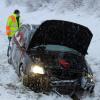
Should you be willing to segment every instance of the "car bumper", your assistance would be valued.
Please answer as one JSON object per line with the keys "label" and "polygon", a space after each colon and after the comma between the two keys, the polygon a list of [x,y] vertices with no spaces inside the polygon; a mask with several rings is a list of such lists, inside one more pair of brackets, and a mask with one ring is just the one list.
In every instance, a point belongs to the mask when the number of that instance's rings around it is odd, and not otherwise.
{"label": "car bumper", "polygon": [[[82,88],[80,79],[70,80],[58,80],[56,79],[55,81],[55,78],[49,77],[46,75],[32,74],[31,74],[27,76],[29,83],[31,84],[30,87],[31,89],[34,85],[35,83],[37,87],[38,86],[41,86],[39,87],[43,89],[43,91],[51,91],[55,89],[57,91],[62,94],[68,94],[72,92],[73,91],[87,90]],[[94,86],[94,84],[93,83],[89,84],[87,83],[86,85],[88,89],[88,87],[91,88],[89,87],[93,88]]]}

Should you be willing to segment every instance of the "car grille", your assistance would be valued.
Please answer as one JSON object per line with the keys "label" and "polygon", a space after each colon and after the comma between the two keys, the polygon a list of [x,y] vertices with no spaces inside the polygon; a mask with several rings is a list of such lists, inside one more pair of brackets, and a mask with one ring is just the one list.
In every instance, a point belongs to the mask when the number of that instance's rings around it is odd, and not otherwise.
{"label": "car grille", "polygon": [[52,69],[51,72],[53,77],[55,77],[62,80],[70,80],[80,78],[82,76],[82,72],[81,72],[77,70],[70,70],[56,69]]}

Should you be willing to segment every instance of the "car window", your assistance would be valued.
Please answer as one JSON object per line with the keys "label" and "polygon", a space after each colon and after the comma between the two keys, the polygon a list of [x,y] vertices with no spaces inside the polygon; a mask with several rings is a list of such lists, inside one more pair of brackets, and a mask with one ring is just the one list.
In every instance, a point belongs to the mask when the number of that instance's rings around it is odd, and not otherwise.
{"label": "car window", "polygon": [[24,37],[25,47],[27,48],[28,47],[31,36],[31,26],[27,24],[26,26],[25,24],[25,28],[24,26],[25,30]]}
{"label": "car window", "polygon": [[35,32],[37,27],[34,26],[34,27],[30,25],[23,25],[16,34],[16,36],[15,34],[16,39],[21,47],[23,47],[27,48],[30,42],[34,32]]}
{"label": "car window", "polygon": [[25,45],[26,49],[27,48],[30,42],[33,35],[36,30],[36,25],[32,26],[33,25],[26,25],[25,28],[25,33],[24,37],[25,41],[24,39]]}
{"label": "car window", "polygon": [[22,27],[19,29],[19,33],[18,31],[16,35],[15,34],[16,39],[21,47],[24,47],[25,43],[24,34],[25,36],[25,29],[26,28]]}

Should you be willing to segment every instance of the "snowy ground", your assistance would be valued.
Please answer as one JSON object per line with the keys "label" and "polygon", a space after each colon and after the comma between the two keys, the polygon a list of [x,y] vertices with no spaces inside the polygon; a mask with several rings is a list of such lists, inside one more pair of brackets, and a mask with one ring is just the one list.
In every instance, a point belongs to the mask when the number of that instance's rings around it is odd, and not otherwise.
{"label": "snowy ground", "polygon": [[[22,12],[21,17],[22,15],[22,22],[25,23],[29,23],[34,24],[32,23],[38,24],[47,19],[62,19],[64,20],[76,22],[84,25],[89,27],[93,34],[94,35],[90,46],[88,52],[89,53],[86,57],[87,60],[93,70],[94,73],[96,77],[96,82],[95,93],[93,97],[91,97],[87,95],[83,96],[82,100],[100,100],[100,76],[99,78],[100,70],[100,33],[100,29],[99,31],[100,25],[100,18],[95,15],[90,15],[84,12],[85,13],[80,13],[84,11],[80,10],[79,10],[71,12],[67,11],[65,12],[59,13],[55,11],[50,11],[47,9],[41,9],[32,13],[31,12],[27,13],[26,9],[21,7],[20,6],[21,13]],[[0,100],[48,100],[72,100],[68,97],[59,97],[55,94],[47,96],[42,94],[37,94],[30,90],[25,88],[21,83],[18,78],[12,66],[11,66],[7,63],[7,59],[6,54],[8,41],[6,36],[5,33],[5,26],[8,15],[16,8],[18,8],[18,6],[11,7],[7,8],[4,6],[3,2],[1,2],[2,6],[0,4],[0,49],[1,47],[0,52]]]}

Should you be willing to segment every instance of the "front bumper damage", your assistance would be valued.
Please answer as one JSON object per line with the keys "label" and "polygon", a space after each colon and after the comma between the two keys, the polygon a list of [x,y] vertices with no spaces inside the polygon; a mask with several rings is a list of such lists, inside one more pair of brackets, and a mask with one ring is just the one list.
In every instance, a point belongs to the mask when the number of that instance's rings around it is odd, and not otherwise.
{"label": "front bumper damage", "polygon": [[78,84],[78,80],[59,80],[56,78],[49,77],[46,75],[42,75],[36,74],[38,75],[34,74],[29,74],[31,75],[25,75],[23,79],[23,84],[28,87],[32,89],[33,91],[37,92],[41,92],[45,91],[48,92],[56,90],[57,91],[63,94],[66,94],[64,93],[68,94],[68,92],[74,91],[74,88],[75,90],[77,86],[77,88],[80,87],[79,82]]}
{"label": "front bumper damage", "polygon": [[[94,88],[94,83],[92,82],[87,82],[83,83],[83,80],[82,79],[66,80],[60,80],[54,77],[52,77],[45,75],[36,74],[30,73],[32,74],[26,75],[24,76],[23,80],[23,84],[31,89],[36,92],[47,92],[54,91],[54,92],[66,95],[67,94],[71,94],[73,92],[77,92],[83,90],[83,91],[90,90],[88,91],[92,92]],[[84,85],[84,88],[83,86]]]}
{"label": "front bumper damage", "polygon": [[71,94],[72,92],[76,92],[75,91],[80,89],[80,83],[79,85],[78,80],[61,80],[57,81],[52,81],[51,84],[52,88],[54,91],[54,92],[66,95],[67,94]]}

